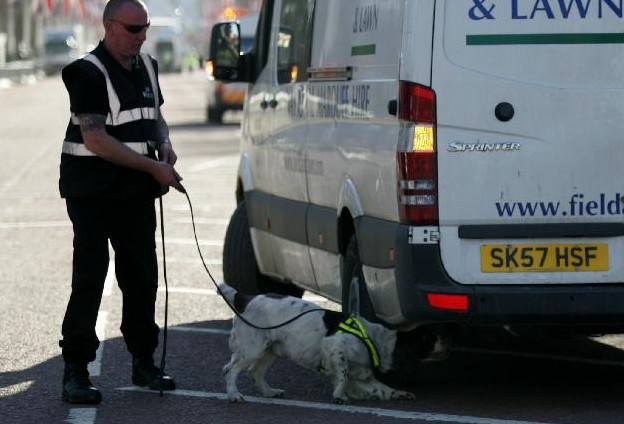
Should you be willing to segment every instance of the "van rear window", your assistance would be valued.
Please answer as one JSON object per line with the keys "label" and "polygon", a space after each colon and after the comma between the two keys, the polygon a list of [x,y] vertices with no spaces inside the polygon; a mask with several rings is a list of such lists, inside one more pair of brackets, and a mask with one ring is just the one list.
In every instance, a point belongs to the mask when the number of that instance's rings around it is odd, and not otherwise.
{"label": "van rear window", "polygon": [[622,30],[624,23],[624,8],[621,0],[474,0],[461,3],[447,0],[445,4],[443,42],[444,53],[448,60],[457,65],[478,72],[527,83],[564,88],[624,88],[624,34]]}

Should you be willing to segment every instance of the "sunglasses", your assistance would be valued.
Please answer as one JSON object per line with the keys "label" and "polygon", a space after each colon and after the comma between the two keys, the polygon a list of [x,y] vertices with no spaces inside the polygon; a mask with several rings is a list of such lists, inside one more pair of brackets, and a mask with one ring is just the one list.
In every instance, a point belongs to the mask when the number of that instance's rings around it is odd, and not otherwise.
{"label": "sunglasses", "polygon": [[150,22],[144,25],[133,25],[127,24],[111,19],[110,20],[119,24],[123,26],[126,31],[132,34],[138,34],[146,30],[150,27]]}

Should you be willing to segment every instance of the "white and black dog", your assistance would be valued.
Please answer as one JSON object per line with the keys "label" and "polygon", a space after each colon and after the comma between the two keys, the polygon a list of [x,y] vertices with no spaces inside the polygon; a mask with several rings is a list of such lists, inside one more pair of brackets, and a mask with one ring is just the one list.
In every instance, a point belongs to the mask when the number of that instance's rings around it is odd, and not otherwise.
{"label": "white and black dog", "polygon": [[[306,313],[285,326],[268,330],[255,328],[247,324],[238,316],[234,316],[229,345],[232,354],[229,362],[223,369],[226,381],[227,396],[230,402],[241,402],[245,400],[238,390],[236,382],[239,373],[246,370],[260,393],[266,397],[283,397],[283,390],[270,387],[265,378],[266,372],[278,357],[285,357],[305,368],[322,371],[330,377],[333,387],[333,399],[339,403],[364,399],[414,399],[414,394],[394,389],[375,378],[386,373],[405,371],[396,367],[414,367],[419,360],[441,359],[446,355],[448,346],[444,337],[431,333],[398,332],[359,317],[361,328],[375,346],[370,350],[367,344],[349,332],[335,333],[335,328],[348,317],[335,311],[323,310],[313,303],[299,298],[272,294],[251,296],[240,293],[230,286],[222,283],[219,287],[220,292],[245,320],[261,328],[274,326],[300,314]],[[377,367],[370,363],[374,355],[372,351],[376,351]]]}

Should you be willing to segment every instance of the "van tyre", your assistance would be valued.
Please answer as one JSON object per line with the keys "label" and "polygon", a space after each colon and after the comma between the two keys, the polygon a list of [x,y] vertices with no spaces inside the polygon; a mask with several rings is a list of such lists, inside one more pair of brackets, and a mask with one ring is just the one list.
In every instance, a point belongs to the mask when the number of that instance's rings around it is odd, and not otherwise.
{"label": "van tyre", "polygon": [[278,282],[263,275],[259,272],[252,245],[245,202],[240,202],[233,214],[227,227],[223,251],[223,274],[225,282],[240,292],[251,295],[266,293],[276,293],[300,297],[304,294],[302,290],[291,284]]}
{"label": "van tyre", "polygon": [[207,110],[207,121],[211,123],[214,123],[221,124],[222,122],[224,112],[221,108],[217,107],[208,107]]}
{"label": "van tyre", "polygon": [[367,290],[364,278],[361,261],[359,257],[359,251],[357,238],[353,235],[350,240],[342,262],[341,276],[342,282],[342,309],[343,313],[348,314],[354,313],[359,315],[372,322],[379,322],[374,309]]}

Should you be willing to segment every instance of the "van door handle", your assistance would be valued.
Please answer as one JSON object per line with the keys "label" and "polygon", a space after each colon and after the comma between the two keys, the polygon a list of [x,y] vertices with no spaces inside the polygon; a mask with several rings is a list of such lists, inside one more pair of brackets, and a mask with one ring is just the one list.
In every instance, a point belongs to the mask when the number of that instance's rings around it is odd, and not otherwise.
{"label": "van door handle", "polygon": [[268,103],[266,99],[264,99],[260,102],[260,106],[262,110],[266,110],[266,107],[267,109],[269,103]]}
{"label": "van door handle", "polygon": [[272,99],[268,102],[270,107],[273,109],[275,109],[277,107],[278,103],[276,99],[274,98]]}

